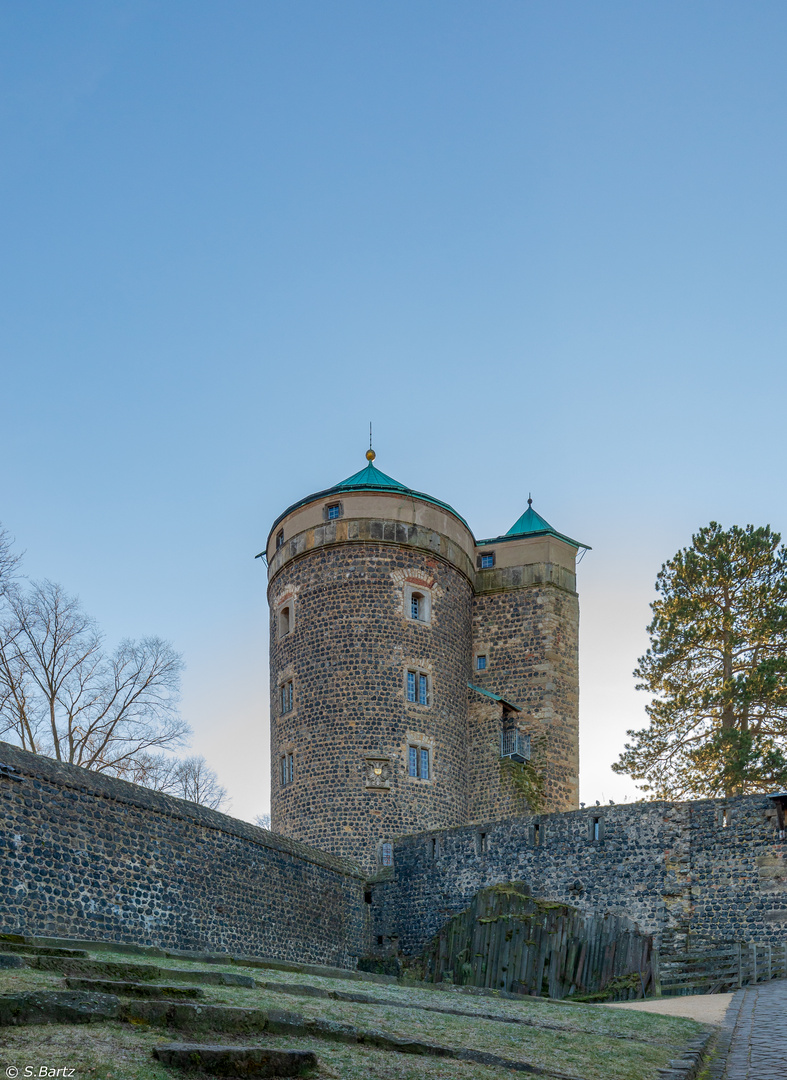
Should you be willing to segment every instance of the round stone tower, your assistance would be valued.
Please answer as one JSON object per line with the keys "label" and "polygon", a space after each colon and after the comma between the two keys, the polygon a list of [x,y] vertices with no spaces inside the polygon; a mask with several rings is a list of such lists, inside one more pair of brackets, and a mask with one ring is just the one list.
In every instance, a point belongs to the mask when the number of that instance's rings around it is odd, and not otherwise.
{"label": "round stone tower", "polygon": [[388,861],[387,840],[397,835],[464,824],[468,811],[467,771],[468,681],[472,663],[472,610],[476,544],[468,525],[449,505],[402,485],[377,469],[370,449],[366,467],[343,482],[296,502],[273,523],[266,547],[269,577],[272,788],[272,830],[327,851],[349,856],[369,870]]}

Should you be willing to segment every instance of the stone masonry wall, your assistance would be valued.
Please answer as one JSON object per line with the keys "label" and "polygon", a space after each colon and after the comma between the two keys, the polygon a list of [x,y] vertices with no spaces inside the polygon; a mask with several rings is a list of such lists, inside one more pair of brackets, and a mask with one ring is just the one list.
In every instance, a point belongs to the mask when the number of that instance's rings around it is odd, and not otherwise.
{"label": "stone masonry wall", "polygon": [[[787,921],[787,841],[780,838],[773,804],[763,795],[675,804],[664,802],[596,807],[569,813],[519,817],[493,823],[401,838],[395,845],[393,873],[373,884],[372,937],[384,952],[400,951],[414,956],[450,917],[465,908],[480,888],[500,882],[523,881],[535,897],[572,904],[588,913],[610,912],[631,917],[645,932],[657,934],[666,929],[689,930],[716,938],[783,944]],[[598,819],[599,840],[594,840],[594,819]]]}
{"label": "stone masonry wall", "polygon": [[361,873],[350,864],[225,815],[115,779],[40,757],[0,742],[0,762],[18,769],[16,780],[0,769],[0,843],[3,847],[0,874],[0,928],[40,935],[131,942],[175,949],[208,950],[348,966],[364,951],[367,914]]}
{"label": "stone masonry wall", "polygon": [[[545,811],[573,810],[578,804],[578,632],[579,611],[577,594],[552,584],[543,584],[486,592],[485,575],[491,571],[479,571],[476,580],[477,595],[473,599],[473,650],[487,656],[487,670],[473,672],[472,681],[482,688],[502,695],[524,710],[518,717],[521,730],[532,735],[533,761],[545,778]],[[498,762],[493,762],[489,781],[498,784]]]}
{"label": "stone masonry wall", "polygon": [[[467,820],[466,789],[467,680],[470,669],[471,585],[465,576],[438,557],[393,543],[347,543],[318,548],[285,564],[274,577],[269,588],[271,615],[271,708],[272,822],[274,830],[337,854],[348,855],[371,872],[376,866],[381,843],[403,833],[455,825]],[[406,701],[407,670],[427,673],[431,686],[428,706]],[[408,745],[429,748],[431,775],[425,781],[408,775]],[[427,623],[407,618],[408,585],[430,596],[431,616]],[[285,604],[295,613],[291,631],[281,637],[276,617]],[[282,711],[279,687],[292,679],[293,708]],[[293,782],[281,783],[280,760],[293,754]]]}
{"label": "stone masonry wall", "polygon": [[526,802],[517,793],[505,768],[501,766],[501,734],[505,721],[502,706],[471,689],[469,695],[467,774],[468,794],[468,822],[498,820],[516,815],[528,809]]}

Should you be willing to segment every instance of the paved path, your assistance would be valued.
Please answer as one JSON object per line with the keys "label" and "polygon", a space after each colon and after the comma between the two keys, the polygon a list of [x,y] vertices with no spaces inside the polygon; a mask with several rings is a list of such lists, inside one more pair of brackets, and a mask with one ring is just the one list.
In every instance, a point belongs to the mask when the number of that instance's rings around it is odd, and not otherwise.
{"label": "paved path", "polygon": [[734,996],[726,1017],[720,1040],[719,1055],[712,1073],[713,1080],[784,1080],[787,1075],[787,980],[776,980],[738,991]]}

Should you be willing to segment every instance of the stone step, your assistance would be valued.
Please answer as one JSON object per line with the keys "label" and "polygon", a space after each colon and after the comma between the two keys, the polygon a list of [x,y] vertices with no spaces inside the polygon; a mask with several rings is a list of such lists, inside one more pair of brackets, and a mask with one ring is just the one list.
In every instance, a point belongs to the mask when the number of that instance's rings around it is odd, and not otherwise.
{"label": "stone step", "polygon": [[69,989],[85,990],[111,994],[121,997],[127,997],[157,999],[192,999],[204,997],[204,991],[199,987],[159,985],[161,984],[74,977],[66,977],[66,984]]}
{"label": "stone step", "polygon": [[87,951],[79,949],[73,949],[27,944],[22,944],[6,941],[0,941],[0,953],[18,953],[28,955],[86,959],[90,956]]}
{"label": "stone step", "polygon": [[0,995],[0,1026],[89,1023],[118,1019],[120,1015],[120,1001],[115,995],[68,990],[64,991],[38,991]]}
{"label": "stone step", "polygon": [[233,973],[210,971],[194,971],[186,969],[157,968],[158,978],[180,981],[193,982],[205,985],[214,985],[237,986],[253,989],[257,986],[256,980],[250,976]]}
{"label": "stone step", "polygon": [[100,960],[63,958],[37,954],[29,957],[30,966],[42,970],[57,972],[68,977],[107,978],[125,982],[151,982],[162,979],[169,981],[216,985],[237,986],[254,989],[257,984],[251,976],[234,973],[164,968],[151,964],[139,964]]}
{"label": "stone step", "polygon": [[0,953],[0,969],[15,969],[27,967],[29,966],[23,957],[15,954]]}
{"label": "stone step", "polygon": [[226,1077],[284,1077],[303,1076],[317,1065],[317,1058],[311,1051],[275,1050],[263,1047],[206,1045],[189,1043],[172,1043],[156,1046],[151,1053],[167,1068],[192,1071],[197,1069],[206,1075]]}
{"label": "stone step", "polygon": [[130,1000],[122,1002],[120,1018],[131,1024],[186,1031],[244,1035],[264,1033],[269,1025],[269,1014],[259,1009],[176,1001],[154,1000]]}
{"label": "stone step", "polygon": [[112,978],[122,981],[154,981],[159,978],[159,968],[154,965],[92,960],[52,957],[39,954],[28,958],[29,965],[39,970],[49,971],[68,976],[75,976],[106,978]]}

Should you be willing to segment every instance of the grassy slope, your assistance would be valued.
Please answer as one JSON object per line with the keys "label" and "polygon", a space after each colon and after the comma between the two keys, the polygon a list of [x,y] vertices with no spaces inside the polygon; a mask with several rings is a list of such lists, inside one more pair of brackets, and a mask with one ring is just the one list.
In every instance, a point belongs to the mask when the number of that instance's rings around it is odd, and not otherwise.
{"label": "grassy slope", "polygon": [[[304,983],[332,990],[360,992],[390,1001],[392,1005],[369,1005],[293,996],[271,990],[204,986],[205,1003],[281,1009],[452,1046],[482,1050],[588,1080],[650,1080],[701,1026],[690,1020],[598,1006],[548,1002],[537,999],[520,1002],[387,984],[362,983],[284,972],[163,960],[154,962],[163,967],[220,970],[248,974],[263,982]],[[0,1029],[0,1076],[8,1065],[36,1067],[74,1067],[76,1077],[100,1080],[160,1080],[173,1076],[151,1060],[150,1051],[157,1042],[189,1039],[188,1034],[112,1023],[77,1027],[58,1026]],[[421,1057],[323,1041],[278,1037],[264,1040],[266,1045],[313,1049],[322,1063],[317,1077],[341,1077],[350,1080],[422,1080],[463,1078],[467,1080],[490,1080],[518,1074],[464,1062]],[[0,992],[64,987],[58,975],[23,969],[0,972]],[[451,1008],[477,1014],[484,1013],[523,1018],[550,1028],[499,1023],[492,1020],[391,1007],[395,1002]],[[101,953],[96,959],[143,962],[143,958]],[[226,1043],[238,1040],[221,1036]]]}

